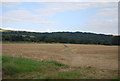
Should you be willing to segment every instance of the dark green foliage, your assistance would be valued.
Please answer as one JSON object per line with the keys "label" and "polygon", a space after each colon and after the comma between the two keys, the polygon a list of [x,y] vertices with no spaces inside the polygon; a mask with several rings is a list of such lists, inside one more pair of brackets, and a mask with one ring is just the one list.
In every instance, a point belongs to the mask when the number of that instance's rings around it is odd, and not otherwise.
{"label": "dark green foliage", "polygon": [[112,39],[112,44],[115,45],[120,45],[120,36],[114,36]]}
{"label": "dark green foliage", "polygon": [[77,32],[60,32],[44,33],[29,32],[21,31],[10,31],[6,32],[2,32],[2,40],[5,41],[22,41],[27,42],[25,41],[30,42],[38,42],[53,43],[65,43],[80,44],[91,44],[106,45],[119,45],[118,41],[117,40],[119,36],[108,35],[100,34],[89,33]]}

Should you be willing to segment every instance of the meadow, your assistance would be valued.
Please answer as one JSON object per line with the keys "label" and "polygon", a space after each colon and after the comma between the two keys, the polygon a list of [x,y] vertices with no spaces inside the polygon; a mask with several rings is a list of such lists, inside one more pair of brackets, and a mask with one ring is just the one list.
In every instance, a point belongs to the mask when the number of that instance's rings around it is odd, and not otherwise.
{"label": "meadow", "polygon": [[3,68],[2,66],[3,72],[3,78],[6,79],[12,78],[26,79],[31,79],[29,78],[36,79],[47,79],[45,78],[52,79],[106,79],[110,78],[113,79],[118,78],[118,46],[114,46],[98,45],[93,45],[73,44],[50,44],[28,43],[30,44],[24,43],[19,44],[17,43],[5,43],[7,44],[2,44],[2,53],[3,59],[2,57],[3,63]]}

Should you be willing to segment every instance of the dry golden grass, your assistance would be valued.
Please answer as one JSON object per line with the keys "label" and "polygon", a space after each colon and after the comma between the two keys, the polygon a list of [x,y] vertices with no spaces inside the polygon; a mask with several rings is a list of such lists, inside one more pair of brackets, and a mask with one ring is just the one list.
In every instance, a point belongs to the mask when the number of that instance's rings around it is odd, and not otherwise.
{"label": "dry golden grass", "polygon": [[43,60],[52,60],[56,61],[73,66],[88,66],[95,67],[101,69],[107,69],[114,70],[118,70],[118,47],[116,46],[112,46],[96,45],[88,45],[72,44],[3,44],[2,46],[3,56],[7,56],[20,57],[29,58],[42,61]]}

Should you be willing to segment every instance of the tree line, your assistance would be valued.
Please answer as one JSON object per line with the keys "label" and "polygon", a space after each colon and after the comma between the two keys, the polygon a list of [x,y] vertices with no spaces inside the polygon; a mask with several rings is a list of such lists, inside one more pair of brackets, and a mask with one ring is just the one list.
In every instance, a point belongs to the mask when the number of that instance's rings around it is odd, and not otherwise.
{"label": "tree line", "polygon": [[33,32],[17,31],[11,31],[9,32],[2,32],[2,41],[9,41],[22,42],[20,41],[25,42],[33,42],[42,43],[40,42],[49,43],[64,43],[79,44],[92,44],[107,45],[120,45],[119,40],[120,40],[120,36],[114,36],[110,35],[98,34],[90,33],[74,32],[61,32],[45,33],[37,33]]}

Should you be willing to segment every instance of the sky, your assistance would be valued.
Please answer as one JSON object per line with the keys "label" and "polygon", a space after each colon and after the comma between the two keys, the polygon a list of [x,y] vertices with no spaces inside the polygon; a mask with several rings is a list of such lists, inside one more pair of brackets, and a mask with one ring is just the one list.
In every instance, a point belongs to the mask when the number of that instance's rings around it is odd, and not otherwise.
{"label": "sky", "polygon": [[74,32],[78,31],[83,32],[89,32],[101,34],[108,34],[117,35],[118,33],[118,3],[116,2],[2,2],[2,4],[0,7],[0,8],[2,11],[2,13],[0,13],[0,17],[2,21],[2,23],[0,26],[1,28],[5,29],[14,30],[18,30],[36,32],[52,32],[65,31]]}

